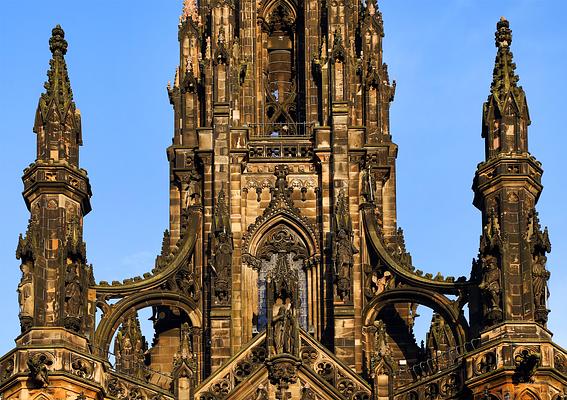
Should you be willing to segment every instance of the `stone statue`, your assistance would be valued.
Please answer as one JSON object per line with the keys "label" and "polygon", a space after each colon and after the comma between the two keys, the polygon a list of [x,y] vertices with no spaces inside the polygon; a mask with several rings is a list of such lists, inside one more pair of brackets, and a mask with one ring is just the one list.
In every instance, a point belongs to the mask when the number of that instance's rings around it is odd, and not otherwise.
{"label": "stone statue", "polygon": [[287,298],[285,305],[285,314],[284,337],[284,352],[287,353],[294,354],[296,345],[295,340],[295,335],[297,328],[297,320],[295,315],[295,311],[292,305],[291,299]]}
{"label": "stone statue", "polygon": [[294,354],[296,347],[296,341],[297,321],[292,303],[290,298],[287,298],[284,303],[281,298],[278,298],[273,307],[273,317],[272,322],[274,350],[276,354]]}
{"label": "stone statue", "polygon": [[550,272],[546,268],[547,257],[544,255],[536,255],[533,262],[532,267],[533,289],[534,300],[536,308],[546,308],[547,299],[549,295],[547,287],[547,282],[550,277]]}
{"label": "stone statue", "polygon": [[65,289],[65,313],[67,317],[73,317],[80,318],[82,313],[81,312],[82,299],[81,296],[81,286],[79,277],[77,273],[77,266],[73,264],[69,264],[66,268]]}
{"label": "stone statue", "polygon": [[354,255],[357,251],[351,241],[350,235],[344,230],[342,229],[338,231],[335,246],[335,253],[337,280],[337,287],[338,295],[343,299],[349,299],[351,286],[352,267],[354,263]]}
{"label": "stone statue", "polygon": [[22,272],[22,277],[17,289],[19,297],[20,314],[20,318],[25,317],[33,317],[33,308],[34,304],[33,299],[33,286],[32,279],[31,268],[29,264],[25,262],[21,264],[20,268]]}
{"label": "stone statue", "polygon": [[501,314],[500,302],[501,296],[500,271],[497,264],[497,258],[490,254],[483,257],[482,261],[483,263],[483,277],[479,287],[481,290],[486,301],[486,314],[491,319],[497,319],[496,317]]}
{"label": "stone statue", "polygon": [[285,326],[285,316],[286,312],[285,307],[281,298],[278,298],[275,303],[273,307],[273,317],[272,321],[273,337],[273,343],[276,354],[283,354],[283,341]]}
{"label": "stone statue", "polygon": [[231,238],[226,232],[220,232],[217,237],[215,249],[214,258],[212,265],[215,273],[216,273],[214,295],[215,293],[215,299],[217,303],[226,303],[229,299],[229,283],[232,261],[232,255],[233,251]]}

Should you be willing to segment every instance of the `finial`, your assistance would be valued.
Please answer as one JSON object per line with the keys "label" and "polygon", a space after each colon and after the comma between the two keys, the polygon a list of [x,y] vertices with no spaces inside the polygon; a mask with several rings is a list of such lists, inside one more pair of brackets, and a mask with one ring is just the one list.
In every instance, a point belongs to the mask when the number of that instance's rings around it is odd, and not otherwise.
{"label": "finial", "polygon": [[67,47],[68,45],[66,40],[64,39],[65,35],[64,31],[59,24],[55,26],[52,30],[52,35],[49,41],[50,49],[53,55],[59,55],[57,54],[65,55],[67,51]]}
{"label": "finial", "polygon": [[509,21],[505,17],[501,17],[497,25],[497,30],[495,34],[496,43],[496,47],[501,48],[509,47],[512,42],[512,32],[509,26]]}
{"label": "finial", "polygon": [[196,23],[200,23],[200,20],[198,10],[198,6],[195,0],[184,0],[183,5],[182,12],[179,19],[181,24],[190,18]]}

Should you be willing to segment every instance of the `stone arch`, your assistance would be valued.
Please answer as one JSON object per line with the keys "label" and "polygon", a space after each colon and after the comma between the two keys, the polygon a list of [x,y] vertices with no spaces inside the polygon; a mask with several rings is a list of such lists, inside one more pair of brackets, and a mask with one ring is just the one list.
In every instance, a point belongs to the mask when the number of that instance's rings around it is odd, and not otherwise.
{"label": "stone arch", "polygon": [[250,235],[250,239],[244,249],[244,253],[247,253],[256,256],[259,249],[259,245],[268,233],[277,227],[283,225],[298,235],[302,240],[306,247],[309,258],[319,254],[319,248],[317,239],[315,238],[313,229],[309,229],[299,218],[292,218],[291,216],[281,213],[264,222],[256,228],[249,231]]}
{"label": "stone arch", "polygon": [[363,313],[365,326],[371,326],[374,322],[383,308],[389,304],[402,303],[415,303],[429,307],[434,311],[440,314],[451,327],[451,331],[458,346],[464,346],[467,342],[468,323],[460,311],[456,309],[451,301],[446,297],[441,294],[419,288],[409,287],[402,287],[387,290],[376,296],[371,302],[367,304]]}
{"label": "stone arch", "polygon": [[259,13],[260,18],[264,21],[266,21],[270,15],[277,7],[281,6],[285,8],[291,14],[291,18],[295,21],[297,18],[297,9],[295,5],[294,5],[292,1],[284,0],[267,0],[262,2],[262,6]]}
{"label": "stone arch", "polygon": [[169,292],[158,290],[151,290],[130,295],[111,306],[109,311],[104,313],[94,335],[94,343],[95,349],[101,356],[106,357],[109,351],[111,342],[114,334],[122,321],[122,317],[130,310],[139,310],[148,307],[162,305],[164,306],[177,307],[185,311],[189,318],[193,327],[200,328],[202,325],[202,315],[197,304],[188,297],[174,292]]}
{"label": "stone arch", "polygon": [[[424,375],[428,375],[437,370],[437,365],[443,365],[469,349],[467,345],[468,324],[464,317],[448,298],[438,293],[421,288],[409,287],[398,287],[400,288],[389,289],[376,296],[363,310],[363,326],[365,327],[366,343],[364,350],[367,359],[371,360],[374,354],[381,351],[378,347],[380,339],[389,346],[388,357],[392,357],[392,363],[402,359],[409,360],[407,371],[401,379],[415,380]],[[455,344],[448,353],[443,353],[443,359],[420,360],[420,350],[408,321],[411,304],[422,305],[430,308],[444,319],[449,329],[448,333],[453,337],[449,341]],[[380,320],[384,321],[387,335],[386,337],[379,336],[375,322]],[[405,326],[409,329],[399,329]]]}
{"label": "stone arch", "polygon": [[258,250],[258,246],[264,236],[278,225],[284,225],[296,233],[302,239],[306,246],[309,260],[320,257],[319,243],[316,230],[302,218],[284,209],[267,219],[264,219],[262,215],[254,224],[250,226],[246,234],[243,239],[243,255],[250,255],[255,257]]}
{"label": "stone arch", "polygon": [[309,304],[318,304],[315,295],[316,291],[313,287],[318,281],[319,268],[315,268],[319,261],[320,256],[316,230],[309,224],[305,218],[294,213],[292,209],[282,207],[272,214],[268,208],[268,218],[264,213],[249,229],[243,240],[243,261],[247,266],[242,269],[243,313],[244,320],[243,333],[245,339],[251,338],[255,331],[264,329],[267,323],[267,310],[270,306],[266,281],[267,271],[261,266],[271,265],[275,260],[270,260],[278,251],[274,251],[272,257],[268,254],[271,250],[266,250],[267,239],[277,234],[279,230],[286,230],[296,238],[296,243],[292,244],[289,259],[290,265],[295,265],[298,269],[299,284],[297,295],[297,304],[300,311],[300,323],[306,329],[315,324],[315,312],[309,309]]}

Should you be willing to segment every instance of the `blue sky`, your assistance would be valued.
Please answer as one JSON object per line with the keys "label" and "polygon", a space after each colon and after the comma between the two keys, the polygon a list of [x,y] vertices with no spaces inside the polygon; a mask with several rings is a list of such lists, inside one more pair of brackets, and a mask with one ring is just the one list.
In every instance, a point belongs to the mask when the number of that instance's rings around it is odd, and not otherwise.
{"label": "blue sky", "polygon": [[[28,2],[4,0],[0,17],[0,131],[2,147],[0,213],[0,298],[3,313],[0,334],[0,354],[10,349],[19,332],[16,288],[20,277],[19,264],[14,257],[18,234],[26,229],[28,214],[21,196],[21,171],[35,159],[35,136],[32,131],[35,109],[45,80],[50,56],[48,45],[51,28],[58,23],[65,29],[69,47],[67,61],[76,103],[82,113],[84,146],[81,150],[81,166],[89,171],[93,192],[93,210],[85,219],[85,236],[89,261],[94,265],[96,280],[122,279],[151,270],[168,218],[168,169],[165,150],[171,140],[173,119],[165,88],[178,63],[177,22],[182,0],[81,2],[75,1]],[[567,345],[567,292],[562,286],[567,280],[567,221],[563,205],[567,192],[563,161],[567,145],[564,129],[567,58],[567,27],[558,17],[567,13],[567,3],[561,0],[454,0],[418,1],[382,0],[380,4],[385,23],[384,59],[389,65],[390,77],[397,80],[396,99],[392,106],[391,130],[398,147],[398,217],[416,266],[427,272],[468,276],[472,259],[477,253],[481,226],[479,213],[472,205],[471,183],[477,163],[483,160],[483,143],[480,136],[482,104],[488,94],[495,52],[494,27],[501,14],[509,19],[514,33],[513,50],[521,83],[526,91],[531,115],[530,152],[543,163],[545,188],[538,205],[542,224],[549,226],[553,249],[547,264],[552,274],[550,285],[550,327],[558,344]]]}

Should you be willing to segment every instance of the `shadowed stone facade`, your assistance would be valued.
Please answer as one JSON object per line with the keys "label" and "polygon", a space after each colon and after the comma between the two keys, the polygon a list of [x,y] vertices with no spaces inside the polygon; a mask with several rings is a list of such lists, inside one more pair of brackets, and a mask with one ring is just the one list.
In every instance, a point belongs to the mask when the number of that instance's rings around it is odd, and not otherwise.
{"label": "shadowed stone facade", "polygon": [[[90,187],[86,171],[79,167],[79,147],[82,143],[80,114],[74,103],[64,57],[68,48],[62,28],[54,28],[49,44],[52,54],[47,81],[36,112],[37,158],[24,172],[24,198],[30,211],[29,229],[18,241],[17,253],[23,275],[18,286],[21,330],[14,349],[0,359],[0,393],[3,399],[254,400],[386,400],[489,399],[497,400],[567,400],[567,353],[553,342],[548,329],[547,253],[551,250],[547,229],[542,229],[535,206],[541,191],[542,166],[528,151],[529,112],[510,49],[512,33],[504,17],[497,23],[496,40],[497,53],[490,93],[483,109],[484,161],[479,164],[473,183],[474,204],[483,214],[478,258],[474,260],[469,278],[445,277],[422,272],[413,265],[396,219],[396,146],[390,134],[389,107],[396,91],[382,58],[383,22],[376,2],[263,0],[185,0],[179,24],[180,62],[168,91],[175,122],[172,145],[166,150],[170,168],[170,222],[153,269],[142,276],[113,282],[95,281],[82,238],[83,217],[90,211]],[[419,304],[434,309],[430,330],[423,344],[416,343],[413,328]],[[137,310],[151,307],[154,336],[149,344],[141,331]]]}

